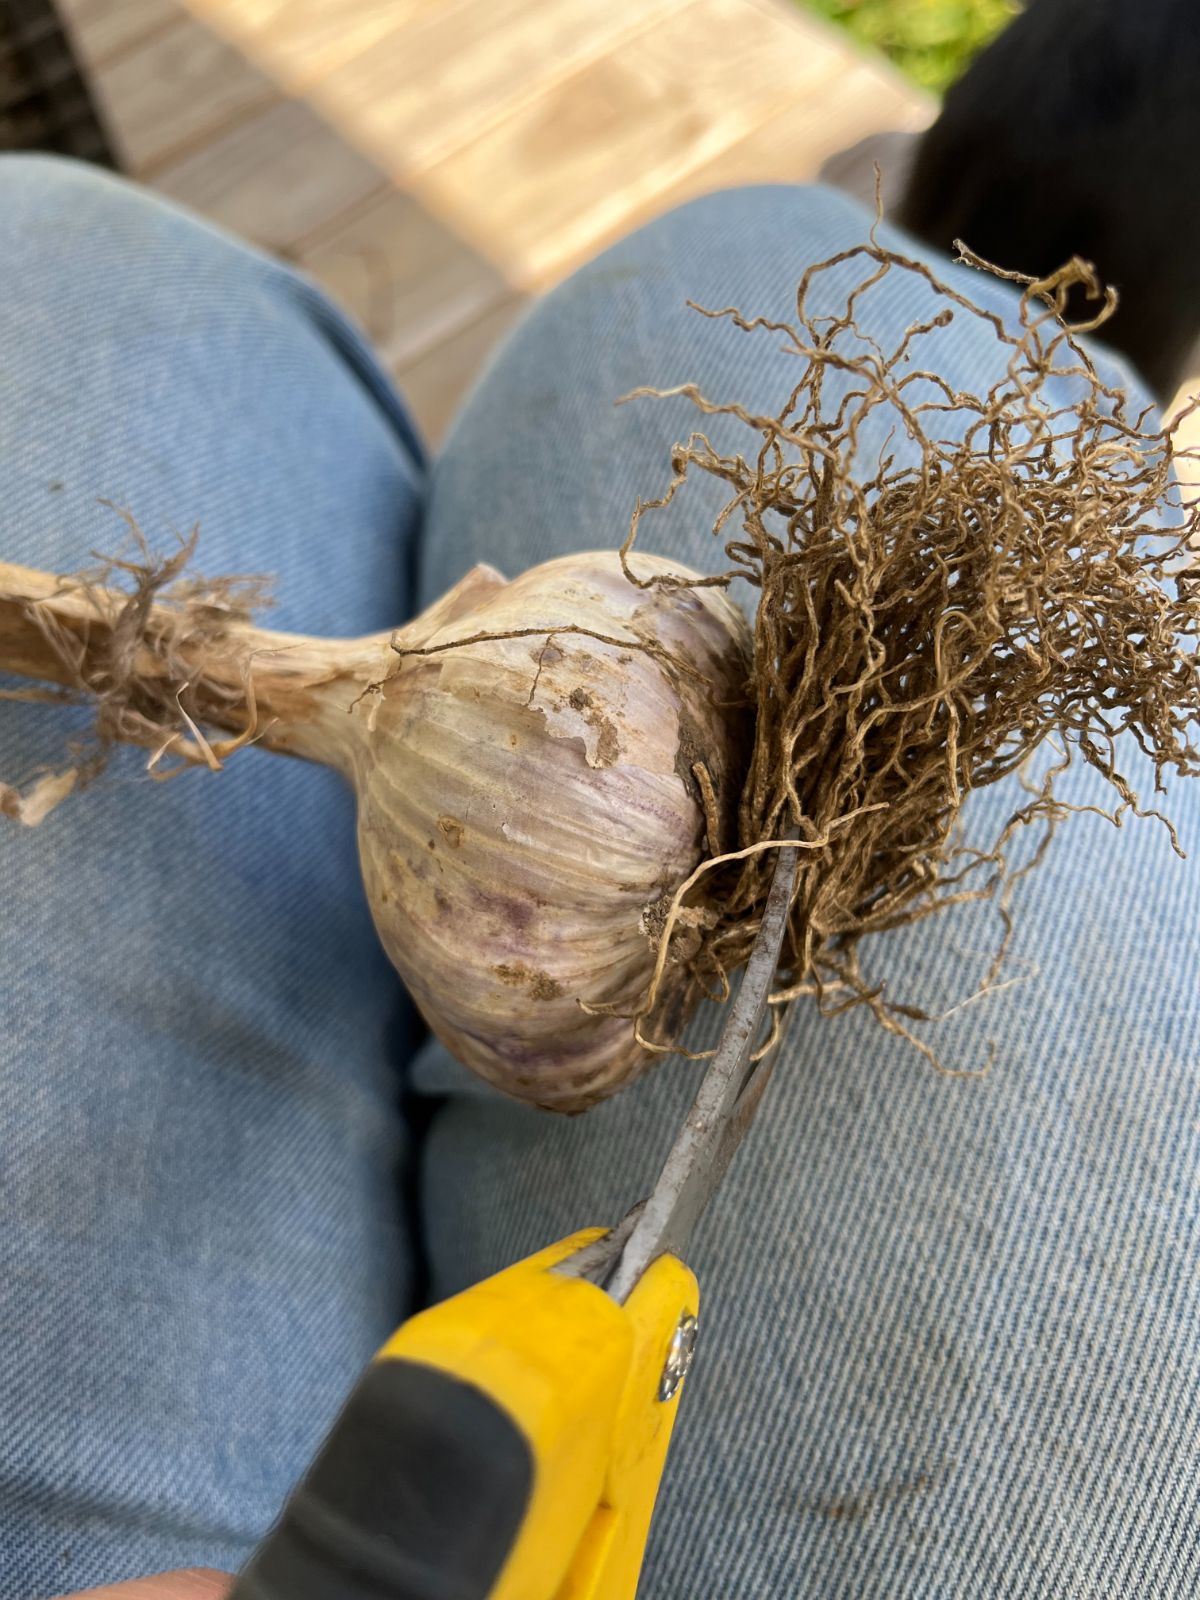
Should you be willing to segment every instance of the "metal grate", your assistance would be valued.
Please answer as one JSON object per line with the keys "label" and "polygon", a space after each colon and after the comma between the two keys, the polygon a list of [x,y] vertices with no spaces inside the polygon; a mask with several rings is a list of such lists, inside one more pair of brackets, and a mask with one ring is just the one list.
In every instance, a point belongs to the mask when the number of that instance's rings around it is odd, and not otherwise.
{"label": "metal grate", "polygon": [[0,151],[54,151],[109,166],[116,166],[115,156],[52,0],[0,0]]}

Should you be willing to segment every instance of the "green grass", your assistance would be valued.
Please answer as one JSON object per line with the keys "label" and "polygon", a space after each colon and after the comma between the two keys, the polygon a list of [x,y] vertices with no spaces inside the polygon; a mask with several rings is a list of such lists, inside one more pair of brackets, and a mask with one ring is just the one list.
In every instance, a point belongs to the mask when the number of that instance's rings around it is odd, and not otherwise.
{"label": "green grass", "polygon": [[1017,0],[804,0],[811,8],[840,24],[862,42],[883,52],[902,70],[926,88],[939,94],[963,72],[975,54],[995,36],[1019,9]]}

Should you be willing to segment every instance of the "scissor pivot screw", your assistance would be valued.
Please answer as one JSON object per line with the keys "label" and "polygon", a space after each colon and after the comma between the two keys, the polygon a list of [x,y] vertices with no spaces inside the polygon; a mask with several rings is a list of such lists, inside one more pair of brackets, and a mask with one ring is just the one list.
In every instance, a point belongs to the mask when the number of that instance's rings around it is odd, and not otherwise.
{"label": "scissor pivot screw", "polygon": [[675,1395],[691,1367],[694,1356],[698,1331],[698,1319],[690,1313],[683,1313],[673,1333],[659,1385],[657,1397],[660,1402],[670,1401]]}

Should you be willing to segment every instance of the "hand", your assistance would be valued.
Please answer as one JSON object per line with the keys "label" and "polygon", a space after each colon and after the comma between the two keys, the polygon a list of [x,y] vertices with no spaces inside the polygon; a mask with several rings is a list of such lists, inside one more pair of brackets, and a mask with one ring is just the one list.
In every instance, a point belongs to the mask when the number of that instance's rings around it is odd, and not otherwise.
{"label": "hand", "polygon": [[188,1569],[168,1572],[132,1581],[85,1591],[60,1600],[224,1600],[232,1585],[232,1576],[209,1569]]}

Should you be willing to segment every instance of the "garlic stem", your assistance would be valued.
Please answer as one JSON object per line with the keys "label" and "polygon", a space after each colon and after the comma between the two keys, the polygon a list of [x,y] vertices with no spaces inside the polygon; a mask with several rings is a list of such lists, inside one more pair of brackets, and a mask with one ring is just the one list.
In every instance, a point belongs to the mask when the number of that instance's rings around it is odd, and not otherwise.
{"label": "garlic stem", "polygon": [[[396,661],[392,644],[417,645],[446,623],[467,612],[505,581],[491,567],[476,566],[426,612],[402,629],[343,639],[329,639],[263,628],[245,620],[162,600],[149,604],[143,616],[130,619],[130,594],[0,561],[0,670],[100,696],[114,683],[115,655],[122,655],[122,680],[141,686],[151,700],[175,697],[183,715],[207,726],[250,736],[270,750],[326,764],[351,774],[363,738],[362,719],[346,715],[367,686],[386,677]],[[121,736],[145,743],[162,742],[150,718],[143,737],[128,718],[121,726]]]}

